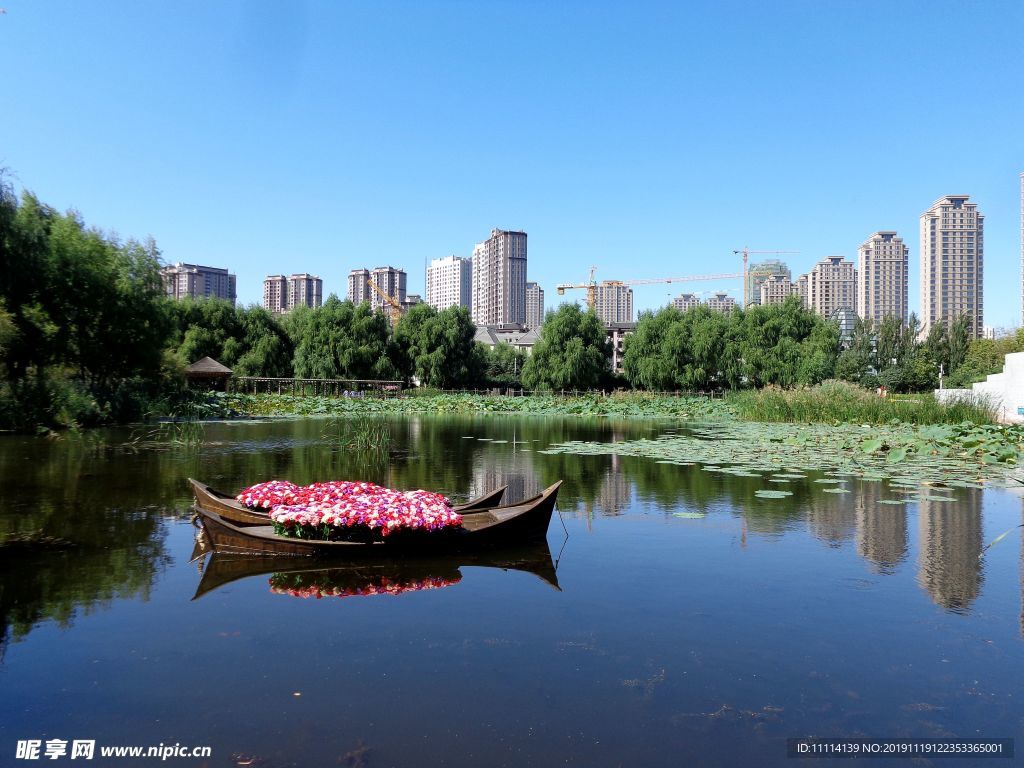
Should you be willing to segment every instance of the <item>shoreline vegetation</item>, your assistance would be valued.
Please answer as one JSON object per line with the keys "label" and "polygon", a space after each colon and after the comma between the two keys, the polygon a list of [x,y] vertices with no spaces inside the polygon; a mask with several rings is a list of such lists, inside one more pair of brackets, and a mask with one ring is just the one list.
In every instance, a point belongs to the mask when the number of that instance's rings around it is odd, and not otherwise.
{"label": "shoreline vegetation", "polygon": [[660,439],[609,443],[553,445],[540,453],[559,454],[640,456],[672,464],[699,464],[722,473],[826,471],[842,472],[868,480],[883,479],[941,487],[974,486],[987,481],[1016,485],[1019,465],[1024,464],[1024,426],[995,424],[990,410],[980,405],[937,403],[932,395],[886,399],[847,382],[827,381],[813,387],[792,390],[768,389],[727,394],[724,398],[688,397],[631,392],[572,396],[538,395],[512,396],[422,392],[415,396],[392,398],[357,398],[234,393],[215,396],[225,410],[247,416],[318,416],[366,419],[375,416],[425,414],[568,416],[666,419],[670,427]]}
{"label": "shoreline vegetation", "polygon": [[640,391],[567,395],[535,393],[521,396],[413,390],[403,397],[342,397],[278,394],[216,393],[212,409],[249,416],[282,416],[441,413],[499,413],[533,415],[560,415],[667,418],[698,422],[737,421],[756,422],[877,425],[994,424],[994,410],[981,404],[958,402],[946,405],[938,403],[932,394],[883,397],[844,381],[827,381],[815,386],[788,390],[773,388],[726,393],[722,398],[647,393]]}

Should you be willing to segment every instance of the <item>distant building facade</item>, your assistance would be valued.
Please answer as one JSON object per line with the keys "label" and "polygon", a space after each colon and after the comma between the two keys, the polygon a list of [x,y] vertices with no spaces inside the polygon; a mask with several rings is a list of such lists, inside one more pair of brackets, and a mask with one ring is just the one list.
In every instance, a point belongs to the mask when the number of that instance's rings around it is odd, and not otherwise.
{"label": "distant building facade", "polygon": [[769,276],[760,284],[759,289],[758,304],[766,305],[782,304],[790,297],[797,293],[796,287],[791,281],[789,276],[785,274],[774,274]]}
{"label": "distant building facade", "polygon": [[853,263],[845,260],[843,256],[828,256],[817,263],[807,276],[807,289],[808,297],[807,308],[826,318],[831,318],[838,310],[850,310],[856,313],[856,269]]}
{"label": "distant building facade", "polygon": [[263,308],[274,314],[282,314],[288,310],[288,285],[287,278],[283,275],[272,275],[266,277],[263,283]]}
{"label": "distant building facade", "polygon": [[526,326],[532,329],[539,328],[543,324],[545,312],[544,296],[544,292],[537,282],[526,282]]}
{"label": "distant building facade", "polygon": [[736,300],[725,293],[715,293],[712,297],[707,300],[707,306],[713,311],[727,314],[732,312],[736,308],[737,304]]}
{"label": "distant building facade", "polygon": [[[400,304],[406,303],[406,286],[407,276],[404,270],[399,269],[389,266],[375,267],[371,272],[371,279],[383,292]],[[369,299],[372,309],[379,311],[385,311],[385,299],[370,287]]]}
{"label": "distant building facade", "polygon": [[307,273],[297,273],[289,276],[287,281],[288,287],[288,310],[301,306],[306,306],[312,308],[320,307],[322,303],[322,281],[318,276],[314,276]]}
{"label": "distant building facade", "polygon": [[604,281],[596,286],[595,312],[605,325],[616,323],[628,323],[633,321],[633,292],[631,288],[616,281]]}
{"label": "distant building facade", "polygon": [[624,345],[626,337],[635,332],[637,326],[637,322],[618,322],[614,323],[606,324],[606,333],[610,343],[612,356],[611,361],[611,366],[613,371],[618,374],[623,374],[623,369]]}
{"label": "distant building facade", "polygon": [[877,326],[885,317],[896,317],[905,323],[908,318],[908,297],[909,249],[895,231],[880,231],[873,234],[858,248],[856,308],[858,315],[865,320],[870,320]]}
{"label": "distant building facade", "polygon": [[369,301],[372,290],[367,283],[370,278],[370,271],[364,268],[351,270],[347,279],[347,299],[353,303],[358,305],[365,301]]}
{"label": "distant building facade", "polygon": [[462,258],[452,255],[444,258],[432,260],[426,270],[426,302],[439,311],[454,306],[470,308],[472,301],[472,259]]}
{"label": "distant building facade", "polygon": [[921,252],[920,279],[920,306],[922,325],[921,333],[925,336],[936,323],[951,324],[960,317],[967,316],[970,322],[970,336],[975,339],[981,336],[984,321],[983,287],[984,217],[967,195],[951,195],[939,199],[920,218]]}
{"label": "distant building facade", "polygon": [[695,307],[700,306],[701,302],[700,298],[695,293],[683,293],[672,300],[672,306],[681,312],[685,312]]}
{"label": "distant building facade", "polygon": [[167,296],[177,300],[188,298],[214,298],[227,300],[234,304],[236,300],[236,276],[228,272],[227,268],[219,268],[182,263],[162,267],[161,275]]}
{"label": "distant building facade", "polygon": [[746,278],[746,295],[751,304],[760,303],[760,285],[774,275],[784,275],[788,281],[792,279],[791,271],[786,264],[778,260],[768,260],[749,265]]}
{"label": "distant building facade", "polygon": [[475,246],[472,257],[472,302],[471,311],[473,322],[478,325],[526,324],[527,240],[527,233],[520,231],[508,231],[493,228],[489,239]]}

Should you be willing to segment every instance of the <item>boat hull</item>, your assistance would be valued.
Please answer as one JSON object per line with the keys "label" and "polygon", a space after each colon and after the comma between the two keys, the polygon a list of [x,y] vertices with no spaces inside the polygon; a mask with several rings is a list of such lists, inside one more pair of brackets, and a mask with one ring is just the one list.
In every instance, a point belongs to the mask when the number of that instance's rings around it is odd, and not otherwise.
{"label": "boat hull", "polygon": [[494,508],[464,515],[462,528],[430,532],[420,531],[398,531],[379,541],[323,541],[292,538],[276,535],[270,525],[250,526],[236,525],[216,512],[196,507],[207,542],[214,551],[220,553],[298,556],[359,556],[371,553],[377,556],[387,553],[457,552],[536,541],[545,537],[555,505],[561,481],[525,504]]}

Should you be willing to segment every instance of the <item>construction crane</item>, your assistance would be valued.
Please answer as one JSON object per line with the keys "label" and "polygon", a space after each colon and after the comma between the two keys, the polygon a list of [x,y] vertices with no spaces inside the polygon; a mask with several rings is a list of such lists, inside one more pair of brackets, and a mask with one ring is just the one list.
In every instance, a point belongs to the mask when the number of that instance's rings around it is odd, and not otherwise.
{"label": "construction crane", "polygon": [[738,254],[742,254],[743,274],[743,302],[744,308],[748,306],[750,302],[748,276],[748,260],[749,254],[772,254],[776,255],[781,254],[796,254],[800,251],[784,250],[751,250],[745,248],[740,250],[733,250],[734,255]]}
{"label": "construction crane", "polygon": [[373,289],[383,300],[386,304],[386,310],[390,320],[393,329],[397,327],[402,313],[402,309],[400,303],[394,298],[387,293],[371,278],[367,278],[367,285]]}
{"label": "construction crane", "polygon": [[[733,279],[745,276],[739,273],[725,273],[723,274],[695,275],[676,277],[626,280],[610,280],[602,281],[601,286],[629,286],[681,282],[703,281]],[[595,267],[591,267],[589,281],[585,283],[564,283],[556,286],[558,295],[564,295],[565,291],[571,289],[587,289],[587,305],[589,310],[593,311],[596,307],[597,284],[594,277]]]}

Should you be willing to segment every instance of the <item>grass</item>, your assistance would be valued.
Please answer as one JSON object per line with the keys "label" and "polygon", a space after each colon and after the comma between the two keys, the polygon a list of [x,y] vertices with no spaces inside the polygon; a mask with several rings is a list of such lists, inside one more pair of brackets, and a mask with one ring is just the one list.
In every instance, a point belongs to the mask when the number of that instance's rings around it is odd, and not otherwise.
{"label": "grass", "polygon": [[813,423],[888,424],[894,422],[919,425],[972,423],[977,424],[994,424],[994,409],[970,403],[939,404],[931,394],[916,396],[891,396],[883,398],[856,385],[840,381],[828,381],[814,387],[790,390],[772,388],[734,393],[727,400],[741,419],[748,421],[794,423]]}

